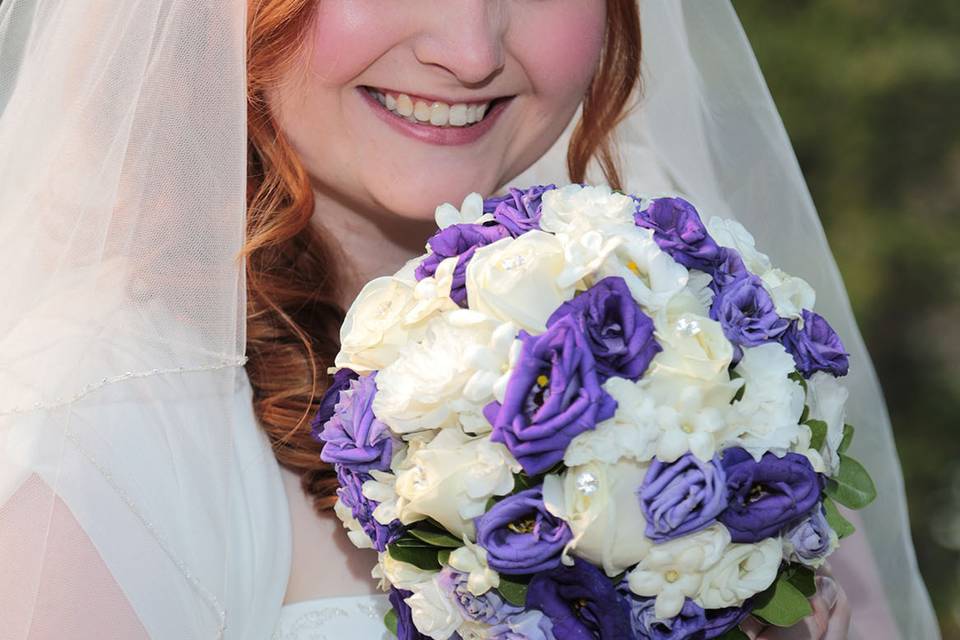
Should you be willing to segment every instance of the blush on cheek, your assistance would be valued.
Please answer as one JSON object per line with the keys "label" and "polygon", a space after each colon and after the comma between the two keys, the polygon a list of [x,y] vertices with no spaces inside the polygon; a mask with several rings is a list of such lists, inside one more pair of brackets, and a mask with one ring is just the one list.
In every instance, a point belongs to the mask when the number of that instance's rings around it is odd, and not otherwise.
{"label": "blush on cheek", "polygon": [[390,48],[396,22],[389,19],[390,10],[385,11],[381,0],[318,0],[318,4],[308,36],[310,71],[316,80],[334,86],[347,84],[372,64]]}
{"label": "blush on cheek", "polygon": [[545,95],[561,95],[585,89],[596,70],[603,44],[606,19],[605,0],[573,0],[564,2],[543,4],[541,9],[530,9],[530,16],[516,16],[512,23],[535,25],[536,38],[532,37],[534,29],[528,27],[520,28],[514,37],[526,38],[526,43],[518,43],[514,49],[519,55],[523,55],[523,63],[538,94]]}

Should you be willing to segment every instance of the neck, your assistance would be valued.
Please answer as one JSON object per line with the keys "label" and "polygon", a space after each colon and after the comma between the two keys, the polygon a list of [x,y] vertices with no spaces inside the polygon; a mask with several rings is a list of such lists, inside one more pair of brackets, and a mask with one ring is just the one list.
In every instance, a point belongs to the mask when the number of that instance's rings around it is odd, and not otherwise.
{"label": "neck", "polygon": [[338,299],[344,310],[348,308],[365,283],[376,277],[393,274],[409,260],[423,252],[426,241],[436,228],[433,220],[414,220],[400,217],[383,208],[370,208],[337,196],[319,187],[314,187],[315,207],[311,223],[319,229],[326,240],[339,254],[339,276]]}

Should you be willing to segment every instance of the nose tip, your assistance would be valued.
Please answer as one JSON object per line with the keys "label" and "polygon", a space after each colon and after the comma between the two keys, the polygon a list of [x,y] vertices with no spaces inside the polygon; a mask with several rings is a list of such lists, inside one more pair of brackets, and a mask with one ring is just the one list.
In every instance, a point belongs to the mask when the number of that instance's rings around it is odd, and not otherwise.
{"label": "nose tip", "polygon": [[477,86],[486,84],[502,70],[505,60],[503,41],[505,24],[500,11],[491,11],[489,4],[481,0],[479,4],[472,2],[445,2],[445,10],[436,16],[435,27],[418,39],[414,52],[420,63],[441,67],[451,73],[465,86]]}

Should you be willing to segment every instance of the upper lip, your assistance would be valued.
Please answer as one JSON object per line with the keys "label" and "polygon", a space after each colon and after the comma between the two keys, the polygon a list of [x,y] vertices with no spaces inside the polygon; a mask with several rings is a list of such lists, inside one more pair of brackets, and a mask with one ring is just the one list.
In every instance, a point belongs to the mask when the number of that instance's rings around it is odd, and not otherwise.
{"label": "upper lip", "polygon": [[400,90],[377,86],[369,86],[367,87],[385,94],[389,93],[394,95],[405,94],[411,97],[412,100],[420,99],[427,102],[442,102],[448,104],[455,104],[459,103],[472,104],[481,104],[491,102],[498,99],[512,97],[507,95],[489,96],[474,96],[459,98],[455,98],[428,93],[404,91]]}

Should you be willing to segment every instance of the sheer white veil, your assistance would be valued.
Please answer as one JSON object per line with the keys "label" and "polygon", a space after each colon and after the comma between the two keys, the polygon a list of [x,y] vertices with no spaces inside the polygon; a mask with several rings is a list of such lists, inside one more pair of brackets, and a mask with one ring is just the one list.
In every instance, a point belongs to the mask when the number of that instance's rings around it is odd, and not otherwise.
{"label": "sheer white veil", "polygon": [[[240,553],[228,543],[253,505],[245,501],[241,482],[255,482],[256,464],[237,465],[237,425],[250,411],[244,363],[244,274],[238,255],[245,234],[245,0],[1,0],[0,5],[0,301],[0,556],[18,560],[3,570],[17,581],[0,580],[0,637],[21,638],[41,630],[50,592],[88,589],[83,575],[55,570],[57,562],[69,568],[76,533],[59,507],[62,503],[97,548],[147,633],[162,638],[269,637],[271,621],[256,621],[255,581],[268,576],[284,586],[289,560],[265,548]],[[645,92],[639,108],[617,130],[628,188],[640,192],[680,190],[708,213],[736,218],[748,226],[777,265],[808,280],[818,292],[817,307],[838,330],[852,356],[848,420],[859,427],[853,450],[875,477],[881,497],[863,513],[865,535],[894,617],[905,638],[939,637],[911,545],[900,469],[881,392],[805,183],[748,42],[729,2],[642,0]],[[550,152],[512,183],[564,182],[567,131]],[[154,491],[148,479],[163,474],[177,489],[171,496]]]}
{"label": "sheer white veil", "polygon": [[[905,638],[932,639],[940,637],[937,625],[916,561],[908,521],[902,474],[881,389],[816,210],[787,135],[746,36],[732,6],[727,1],[641,0],[643,91],[637,107],[616,131],[627,190],[639,193],[678,192],[688,197],[708,219],[712,214],[739,220],[754,234],[759,249],[770,256],[775,266],[807,280],[817,292],[816,309],[833,324],[851,355],[851,371],[844,381],[850,392],[846,417],[858,429],[850,452],[870,469],[880,496],[860,514],[865,538],[838,552],[836,574],[856,605],[862,594],[875,594],[855,610],[851,636],[861,638],[889,637],[884,626],[889,617],[878,604],[884,593],[897,627]],[[557,181],[563,174],[569,129],[545,157],[514,181],[521,185]],[[592,182],[603,179],[594,166]]]}

